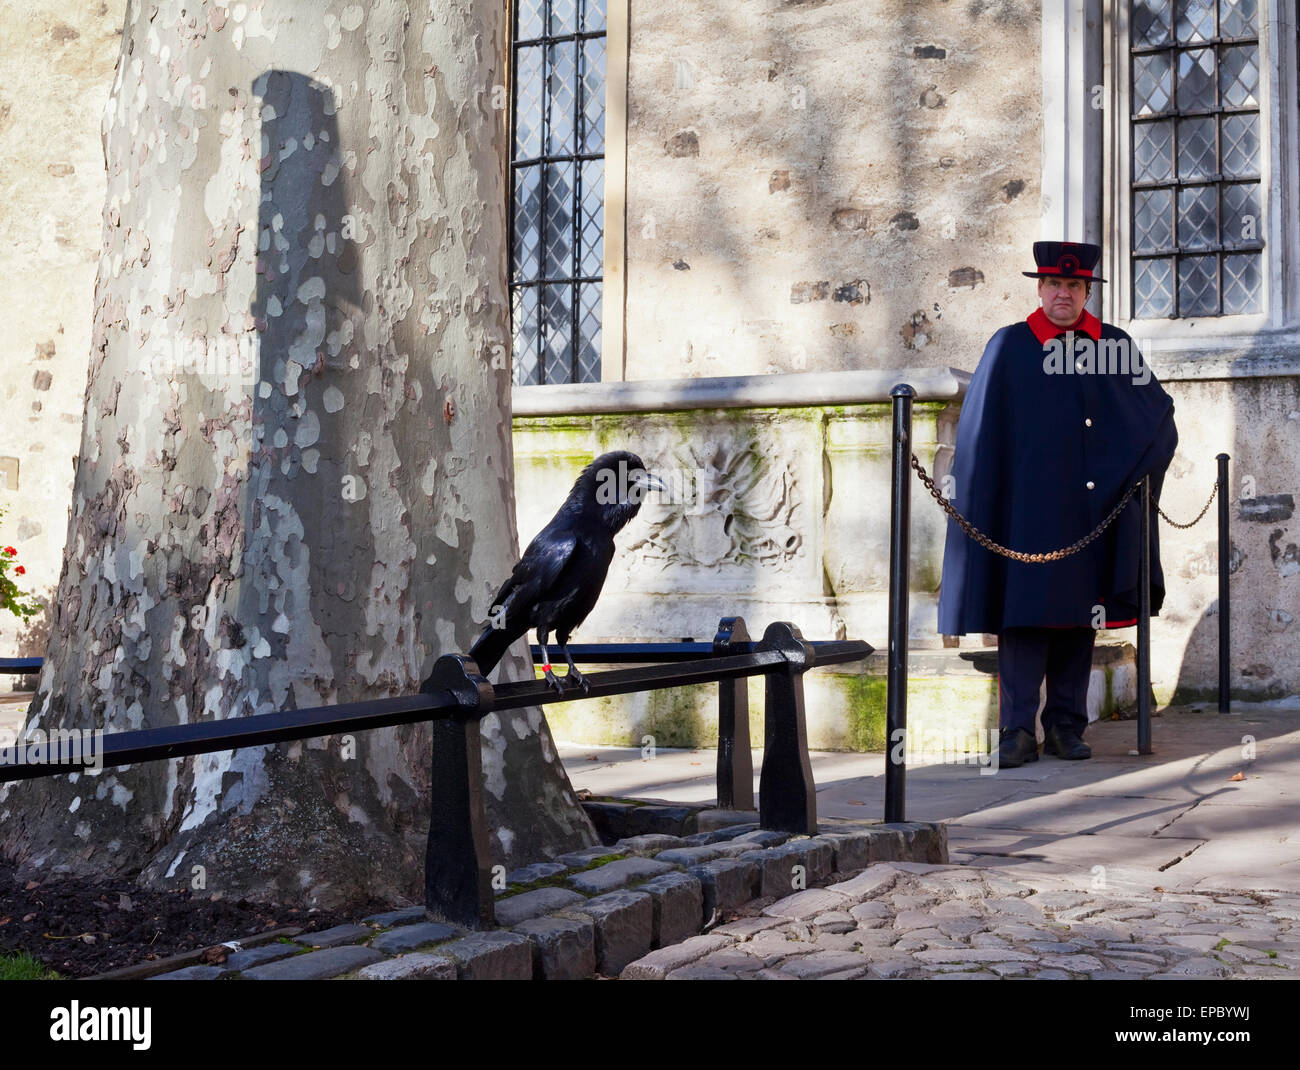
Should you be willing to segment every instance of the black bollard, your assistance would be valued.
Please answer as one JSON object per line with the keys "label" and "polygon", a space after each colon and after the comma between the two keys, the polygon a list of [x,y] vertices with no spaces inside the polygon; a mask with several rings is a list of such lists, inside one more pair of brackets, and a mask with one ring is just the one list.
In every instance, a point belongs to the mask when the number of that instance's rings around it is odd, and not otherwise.
{"label": "black bollard", "polygon": [[1138,700],[1138,753],[1144,755],[1153,753],[1151,738],[1150,627],[1150,477],[1143,477],[1139,498],[1141,513],[1139,531],[1140,548],[1139,561],[1136,669]]}
{"label": "black bollard", "polygon": [[1218,711],[1225,714],[1230,712],[1230,686],[1231,664],[1230,639],[1230,570],[1229,505],[1228,471],[1229,455],[1221,452],[1217,455],[1218,469],[1218,584],[1219,588],[1218,607]]}
{"label": "black bollard", "polygon": [[760,777],[759,808],[761,829],[788,832],[798,835],[815,835],[817,831],[816,790],[808,755],[802,673],[815,664],[815,648],[803,640],[798,628],[786,621],[768,625],[763,637],[763,647],[785,651],[788,661],[765,672],[765,745]]}
{"label": "black bollard", "polygon": [[907,707],[910,552],[910,475],[912,404],[915,393],[911,385],[899,384],[890,391],[893,402],[889,615],[887,686],[887,723],[885,789],[885,822],[905,821],[905,755]]}
{"label": "black bollard", "polygon": [[421,688],[421,693],[452,691],[462,706],[452,717],[432,721],[432,802],[426,854],[426,913],[430,918],[475,929],[488,929],[494,926],[494,903],[491,882],[491,861],[483,797],[480,718],[493,709],[493,687],[479,674],[474,661],[462,655],[442,655]]}
{"label": "black bollard", "polygon": [[[748,712],[748,678],[742,678],[718,681],[718,710],[717,803],[719,809],[754,810],[752,761]],[[721,620],[713,642],[713,654],[720,656],[735,653],[735,646],[749,644],[750,638],[742,617],[726,617]]]}

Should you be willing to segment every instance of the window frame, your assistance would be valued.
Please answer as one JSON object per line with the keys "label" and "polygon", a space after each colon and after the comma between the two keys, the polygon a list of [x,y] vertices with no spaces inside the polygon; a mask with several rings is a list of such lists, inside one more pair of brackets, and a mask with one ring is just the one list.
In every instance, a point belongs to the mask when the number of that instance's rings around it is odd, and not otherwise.
{"label": "window frame", "polygon": [[1131,0],[1108,0],[1104,52],[1104,159],[1103,237],[1108,282],[1102,304],[1105,319],[1135,335],[1172,347],[1218,349],[1238,346],[1263,333],[1300,333],[1300,250],[1295,187],[1300,180],[1300,164],[1297,160],[1296,27],[1296,0],[1259,0],[1261,188],[1263,251],[1263,312],[1199,317],[1136,318],[1133,314],[1132,219],[1132,105],[1130,27]]}
{"label": "window frame", "polygon": [[[626,364],[625,315],[626,289],[626,201],[628,30],[630,0],[605,0],[605,131],[604,135],[603,248],[600,309],[601,327],[600,382],[624,380]],[[573,386],[582,384],[572,382],[560,383],[522,384],[515,382],[513,298],[514,208],[513,156],[515,143],[516,45],[515,30],[519,0],[507,0],[505,16],[505,145],[504,174],[506,226],[506,282],[510,351],[509,367],[512,391],[537,386]]]}

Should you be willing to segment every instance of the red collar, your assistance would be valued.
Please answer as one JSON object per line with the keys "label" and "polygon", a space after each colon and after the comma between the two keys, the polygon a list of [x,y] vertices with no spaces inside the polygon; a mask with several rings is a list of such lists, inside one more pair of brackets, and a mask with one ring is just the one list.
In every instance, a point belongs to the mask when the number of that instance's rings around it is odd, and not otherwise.
{"label": "red collar", "polygon": [[1078,320],[1068,328],[1061,328],[1050,321],[1041,307],[1032,312],[1027,318],[1027,322],[1040,343],[1044,344],[1067,331],[1081,331],[1096,341],[1100,341],[1102,323],[1085,309]]}

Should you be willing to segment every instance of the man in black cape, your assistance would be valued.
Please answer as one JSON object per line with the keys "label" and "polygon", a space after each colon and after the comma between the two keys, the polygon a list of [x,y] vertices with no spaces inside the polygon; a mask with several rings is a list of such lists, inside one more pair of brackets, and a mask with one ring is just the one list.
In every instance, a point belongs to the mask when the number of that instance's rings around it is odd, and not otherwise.
{"label": "man in black cape", "polygon": [[[954,507],[995,543],[1027,554],[1063,549],[1092,531],[1139,479],[1151,476],[1151,610],[1158,612],[1165,592],[1159,557],[1155,505],[1177,442],[1172,401],[1150,372],[1129,335],[1084,310],[1093,283],[1105,282],[1095,271],[1101,248],[1085,243],[1037,242],[1034,247],[1038,288],[1041,305],[1023,321],[1001,328],[990,340],[971,381],[960,416],[954,462]],[[939,609],[941,634],[996,633],[999,637],[1000,765],[1015,766],[1038,759],[1036,720],[1042,682],[1047,679],[1044,753],[1068,759],[1088,758],[1086,702],[1096,630],[1135,624],[1138,598],[1140,495],[1134,495],[1113,524],[1084,550],[1048,563],[1019,563],[980,546],[949,519]]]}

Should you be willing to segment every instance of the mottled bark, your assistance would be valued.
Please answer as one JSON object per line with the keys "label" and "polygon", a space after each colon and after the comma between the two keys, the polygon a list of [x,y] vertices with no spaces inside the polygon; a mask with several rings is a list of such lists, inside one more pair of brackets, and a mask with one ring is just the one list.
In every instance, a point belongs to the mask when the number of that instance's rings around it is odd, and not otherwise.
{"label": "mottled bark", "polygon": [[[121,57],[103,128],[108,185],[82,443],[51,643],[28,727],[137,728],[413,692],[439,653],[466,649],[515,557],[510,434],[504,166],[505,9],[491,0],[355,3],[295,0],[222,6],[193,0],[130,3]],[[190,885],[200,865],[205,891],[333,904],[369,894],[419,896],[428,816],[429,728],[417,726],[43,780],[0,790],[0,849],[34,867],[101,873],[137,872],[151,885]],[[494,854],[508,867],[595,842],[537,710],[485,719],[483,759]]]}

